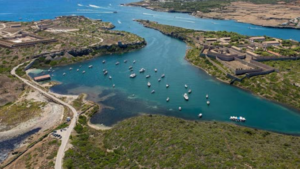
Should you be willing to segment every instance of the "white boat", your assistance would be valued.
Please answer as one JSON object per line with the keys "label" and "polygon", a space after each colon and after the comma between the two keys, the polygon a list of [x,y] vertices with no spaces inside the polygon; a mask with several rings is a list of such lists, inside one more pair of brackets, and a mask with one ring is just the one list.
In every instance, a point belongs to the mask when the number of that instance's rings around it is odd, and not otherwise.
{"label": "white boat", "polygon": [[115,85],[115,84],[113,84],[112,86],[114,89]]}
{"label": "white boat", "polygon": [[162,81],[160,80],[162,79],[158,79],[158,82]]}
{"label": "white boat", "polygon": [[201,113],[197,116],[200,118],[202,118],[202,113]]}
{"label": "white boat", "polygon": [[150,87],[151,85],[150,81],[149,83],[148,81],[147,86]]}
{"label": "white boat", "polygon": [[[70,67],[69,70],[72,70],[72,67]],[[50,71],[50,70],[49,69],[49,71]]]}
{"label": "white boat", "polygon": [[130,75],[130,78],[135,78],[136,76],[136,74],[134,73]]}
{"label": "white boat", "polygon": [[170,98],[169,97],[165,100],[168,102],[169,102]]}
{"label": "white boat", "polygon": [[189,94],[193,92],[192,91],[190,88],[188,91]]}
{"label": "white boat", "polygon": [[186,101],[190,100],[189,99],[187,92],[186,94],[185,92],[183,96]]}
{"label": "white boat", "polygon": [[183,86],[186,88],[188,88],[188,85],[186,84]]}
{"label": "white boat", "polygon": [[134,59],[133,63],[135,64],[136,62]]}
{"label": "white boat", "polygon": [[112,79],[112,76],[109,76],[109,79]]}
{"label": "white boat", "polygon": [[107,71],[105,70],[107,69],[103,69],[103,72]]}
{"label": "white boat", "polygon": [[141,68],[139,72],[141,73],[145,72],[145,69],[143,68]]}
{"label": "white boat", "polygon": [[210,101],[207,101],[207,105],[210,105]]}
{"label": "white boat", "polygon": [[79,69],[76,70],[79,71]]}
{"label": "white boat", "polygon": [[207,93],[206,95],[206,99],[210,98],[209,97]]}
{"label": "white boat", "polygon": [[91,68],[94,66],[92,65],[87,66],[90,68]]}
{"label": "white boat", "polygon": [[246,118],[241,116],[237,117],[238,116],[230,116],[230,120],[235,121],[241,122],[245,122],[246,120]]}
{"label": "white boat", "polygon": [[65,74],[67,73],[63,73],[63,76],[67,75]]}
{"label": "white boat", "polygon": [[154,94],[155,92],[155,90],[153,90],[152,89],[151,94]]}
{"label": "white boat", "polygon": [[168,86],[170,85],[166,84],[166,88],[170,87]]}
{"label": "white boat", "polygon": [[183,108],[179,107],[179,111],[183,110],[181,109]]}
{"label": "white boat", "polygon": [[146,75],[146,78],[150,78],[151,76],[150,75]]}
{"label": "white boat", "polygon": [[81,72],[84,74],[85,72],[86,71]]}
{"label": "white boat", "polygon": [[103,65],[106,61],[104,60],[102,61]]}
{"label": "white boat", "polygon": [[107,75],[108,73],[108,71],[106,71],[105,70],[104,75]]}
{"label": "white boat", "polygon": [[124,63],[127,63],[127,60],[124,60]]}
{"label": "white boat", "polygon": [[154,69],[155,72],[157,72],[157,69]]}
{"label": "white boat", "polygon": [[165,74],[163,74],[162,73],[161,78],[164,78],[165,76]]}
{"label": "white boat", "polygon": [[116,62],[115,65],[119,65],[119,62]]}
{"label": "white boat", "polygon": [[131,66],[129,66],[130,71],[132,69],[134,68]]}

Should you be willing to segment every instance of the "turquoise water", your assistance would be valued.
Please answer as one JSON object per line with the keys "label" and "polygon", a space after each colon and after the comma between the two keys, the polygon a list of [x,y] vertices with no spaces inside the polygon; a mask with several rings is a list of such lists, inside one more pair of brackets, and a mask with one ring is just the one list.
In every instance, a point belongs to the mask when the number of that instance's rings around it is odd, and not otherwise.
{"label": "turquoise water", "polygon": [[[102,112],[92,117],[92,123],[101,123],[107,125],[112,125],[123,119],[145,113],[162,114],[196,120],[199,113],[203,114],[202,120],[213,120],[230,122],[228,117],[233,115],[247,117],[247,122],[240,125],[285,133],[300,134],[300,116],[298,112],[255,96],[249,93],[234,87],[217,81],[200,70],[190,65],[184,58],[187,47],[184,42],[165,36],[157,31],[145,28],[131,19],[147,19],[166,24],[201,30],[226,30],[248,35],[267,35],[280,38],[300,40],[300,31],[289,29],[277,29],[265,28],[248,24],[238,23],[234,21],[225,21],[195,18],[186,14],[165,13],[152,11],[140,8],[118,6],[120,3],[131,2],[122,0],[110,1],[106,0],[98,1],[40,1],[35,0],[28,2],[20,1],[8,2],[0,0],[0,20],[17,20],[21,17],[25,20],[36,20],[54,17],[60,15],[84,15],[88,17],[112,22],[118,30],[125,30],[139,35],[145,38],[148,44],[144,49],[120,55],[104,56],[85,62],[72,65],[54,68],[53,79],[62,82],[62,85],[53,87],[52,92],[78,94],[83,92],[89,94],[88,98],[107,106]],[[183,87],[186,83],[192,91],[189,101],[184,101],[182,94],[188,91]],[[128,66],[133,66],[137,76],[134,80],[129,78]],[[113,79],[109,81],[108,76],[103,76],[102,69],[107,69]],[[210,107],[206,105],[205,94],[209,94]],[[156,81],[163,73],[167,76],[160,82]],[[141,75],[138,70],[143,67],[147,71]],[[149,80],[152,84],[151,88],[146,87]],[[145,74],[150,74],[151,78],[145,79]],[[93,65],[93,69],[88,69],[88,65]],[[170,86],[167,90],[165,86],[167,82]],[[166,102],[166,97],[170,97],[170,102]],[[182,111],[178,111],[178,106],[182,106]],[[151,94],[151,90],[156,90],[155,94]],[[118,60],[121,65],[114,65]],[[16,7],[15,2],[22,4]],[[101,63],[105,58],[106,64]],[[77,67],[82,71],[76,72]],[[114,10],[119,12],[113,15]],[[131,62],[136,59],[135,65]],[[158,72],[153,72],[156,67]],[[70,72],[69,67],[74,68]],[[80,73],[85,70],[85,74]],[[66,76],[61,75],[66,72]],[[127,63],[122,62],[126,59]],[[112,88],[113,83],[116,87]]]}

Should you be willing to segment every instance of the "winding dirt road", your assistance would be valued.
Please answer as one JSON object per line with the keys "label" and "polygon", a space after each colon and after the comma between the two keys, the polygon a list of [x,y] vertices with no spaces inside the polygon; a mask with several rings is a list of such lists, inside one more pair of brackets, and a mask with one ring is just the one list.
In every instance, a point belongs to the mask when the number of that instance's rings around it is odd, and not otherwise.
{"label": "winding dirt road", "polygon": [[55,169],[61,169],[62,167],[62,163],[68,141],[72,131],[75,126],[77,120],[78,114],[75,108],[70,105],[47,92],[38,87],[31,83],[30,82],[30,81],[23,78],[22,78],[16,74],[16,69],[20,66],[24,64],[25,63],[22,63],[15,67],[11,70],[11,74],[19,79],[27,85],[43,94],[45,96],[69,108],[73,113],[73,117],[71,121],[69,126],[65,132],[61,140],[61,144],[58,151],[55,164]]}

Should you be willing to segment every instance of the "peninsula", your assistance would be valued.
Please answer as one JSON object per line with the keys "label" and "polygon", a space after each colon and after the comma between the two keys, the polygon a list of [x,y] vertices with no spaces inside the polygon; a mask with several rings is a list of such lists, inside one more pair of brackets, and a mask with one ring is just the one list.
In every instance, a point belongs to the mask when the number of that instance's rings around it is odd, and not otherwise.
{"label": "peninsula", "polygon": [[[28,76],[26,71],[30,68],[49,67],[74,63],[82,61],[105,54],[122,53],[142,48],[146,45],[146,41],[142,38],[134,34],[123,31],[112,30],[115,26],[108,22],[90,19],[83,16],[60,16],[52,20],[50,19],[32,22],[18,22],[0,21],[0,28],[0,94],[0,141],[3,146],[12,147],[9,149],[1,149],[0,163],[6,159],[1,165],[7,165],[36,145],[39,147],[42,146],[41,141],[52,142],[48,152],[56,155],[58,147],[61,144],[54,139],[49,137],[50,132],[62,129],[69,125],[65,123],[70,121],[72,117],[76,117],[77,113],[72,107],[74,102],[82,97],[55,95],[48,92],[49,87],[56,83],[42,85],[34,82],[52,78],[50,75],[46,75],[34,78],[34,81]],[[66,144],[69,137],[64,134],[60,134],[65,136],[62,139],[62,144]],[[83,103],[77,108],[78,112],[86,110],[80,108]],[[54,156],[47,159],[53,161]],[[17,140],[26,140],[21,143]],[[52,134],[55,136],[61,135],[59,134]],[[84,108],[90,107],[93,103]],[[67,131],[72,130],[71,126]],[[13,151],[14,148],[19,150]]]}
{"label": "peninsula", "polygon": [[140,23],[149,28],[155,29],[166,35],[182,40],[190,46],[186,53],[186,59],[192,64],[202,69],[211,75],[222,81],[250,91],[259,96],[300,109],[300,91],[299,70],[298,66],[300,62],[300,43],[292,40],[284,40],[266,36],[252,37],[241,35],[233,32],[219,31],[200,31],[165,25],[146,20],[136,20]]}
{"label": "peninsula", "polygon": [[260,1],[256,0],[251,0],[247,1],[243,0],[235,0],[231,1],[227,0],[223,1],[217,0],[210,0],[206,1],[198,0],[194,1],[190,0],[175,1],[175,0],[168,1],[162,0],[145,0],[143,1],[130,3],[125,5],[132,6],[138,6],[153,10],[168,12],[188,13],[194,16],[202,18],[206,18],[226,20],[235,20],[239,22],[248,23],[255,25],[270,27],[285,28],[300,29],[300,16],[299,12],[300,8],[300,4],[299,1],[293,0],[264,0]]}

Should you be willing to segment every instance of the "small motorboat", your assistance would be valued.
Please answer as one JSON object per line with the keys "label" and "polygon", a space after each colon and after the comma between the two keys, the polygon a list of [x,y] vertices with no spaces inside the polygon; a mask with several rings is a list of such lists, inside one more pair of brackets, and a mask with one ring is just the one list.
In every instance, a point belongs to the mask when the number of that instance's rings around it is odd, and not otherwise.
{"label": "small motorboat", "polygon": [[188,88],[188,85],[186,84],[183,86],[186,88]]}
{"label": "small motorboat", "polygon": [[124,63],[127,63],[127,60],[124,60]]}
{"label": "small motorboat", "polygon": [[246,120],[246,118],[241,116],[237,117],[238,116],[230,116],[230,120],[240,122],[245,122]]}
{"label": "small motorboat", "polygon": [[117,13],[117,11],[113,11],[113,13]]}
{"label": "small motorboat", "polygon": [[169,102],[170,98],[168,97],[167,96],[166,102]]}
{"label": "small motorboat", "polygon": [[166,84],[166,88],[170,87],[168,86],[170,85]]}
{"label": "small motorboat", "polygon": [[104,75],[107,75],[108,73],[108,71],[106,71],[105,70]]}
{"label": "small motorboat", "polygon": [[109,76],[109,79],[112,79],[112,76]]}
{"label": "small motorboat", "polygon": [[63,76],[67,75],[65,74],[67,73],[63,73]]}
{"label": "small motorboat", "polygon": [[134,73],[130,75],[130,78],[135,78],[136,76],[136,74]]}
{"label": "small motorboat", "polygon": [[157,69],[154,69],[155,72],[157,72]]}
{"label": "small motorboat", "polygon": [[102,61],[103,65],[106,61],[104,60]]}
{"label": "small motorboat", "polygon": [[119,62],[116,62],[115,65],[119,65]]}
{"label": "small motorboat", "polygon": [[148,87],[151,87],[151,83],[149,81],[147,84]]}
{"label": "small motorboat", "polygon": [[207,105],[210,105],[210,101],[207,101]]}
{"label": "small motorboat", "polygon": [[79,69],[76,70],[79,71]]}
{"label": "small motorboat", "polygon": [[[72,70],[72,67],[70,67],[69,70]],[[49,69],[48,71],[50,71]]]}
{"label": "small motorboat", "polygon": [[86,72],[84,71],[81,73],[84,74]]}
{"label": "small motorboat", "polygon": [[150,78],[151,76],[150,75],[146,75],[146,78]]}
{"label": "small motorboat", "polygon": [[200,118],[202,118],[202,113],[201,113],[197,116]]}
{"label": "small motorboat", "polygon": [[134,64],[137,62],[134,60],[133,63]]}
{"label": "small motorboat", "polygon": [[158,82],[162,81],[160,80],[162,79],[158,79]]}
{"label": "small motorboat", "polygon": [[107,71],[105,70],[107,69],[103,69],[103,72]]}
{"label": "small motorboat", "polygon": [[192,91],[190,88],[188,91],[189,94],[193,92]]}
{"label": "small motorboat", "polygon": [[152,89],[151,94],[154,94],[155,92],[155,90],[153,90]]}
{"label": "small motorboat", "polygon": [[181,109],[183,108],[179,107],[179,111],[183,110]]}
{"label": "small motorboat", "polygon": [[189,99],[187,92],[186,94],[185,92],[183,96],[186,101],[190,100]]}
{"label": "small motorboat", "polygon": [[141,68],[139,72],[141,73],[145,72],[145,69],[143,68]]}
{"label": "small motorboat", "polygon": [[129,70],[133,69],[133,66],[129,66]]}
{"label": "small motorboat", "polygon": [[206,98],[207,100],[209,97],[207,93]]}
{"label": "small motorboat", "polygon": [[92,65],[87,66],[90,68],[91,68],[94,66]]}
{"label": "small motorboat", "polygon": [[113,84],[112,86],[114,89],[115,85],[115,84]]}
{"label": "small motorboat", "polygon": [[161,78],[164,78],[165,76],[165,74],[163,74],[162,73]]}

